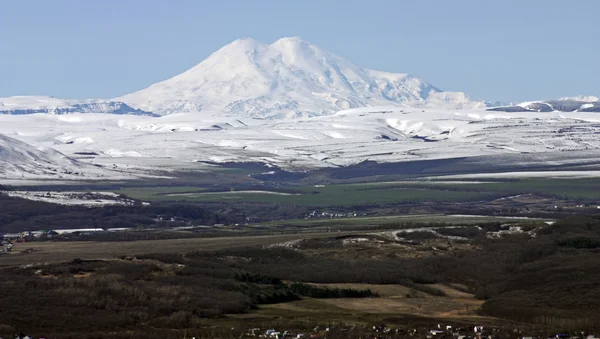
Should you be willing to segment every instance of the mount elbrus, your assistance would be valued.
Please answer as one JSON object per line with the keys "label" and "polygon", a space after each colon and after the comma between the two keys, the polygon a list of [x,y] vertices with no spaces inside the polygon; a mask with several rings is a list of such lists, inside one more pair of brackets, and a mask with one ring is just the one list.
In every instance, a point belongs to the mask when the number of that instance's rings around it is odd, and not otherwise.
{"label": "mount elbrus", "polygon": [[[237,40],[220,49],[190,70],[136,92],[112,100],[64,100],[48,97],[13,97],[0,99],[0,134],[4,135],[0,150],[0,173],[7,178],[48,178],[131,177],[146,175],[154,170],[197,170],[209,162],[261,162],[288,170],[308,170],[318,168],[341,167],[368,161],[387,163],[432,159],[467,158],[498,165],[513,161],[522,165],[553,161],[554,165],[594,162],[600,146],[599,103],[596,97],[582,97],[489,107],[461,92],[445,92],[426,82],[410,75],[364,69],[343,58],[323,50],[298,38],[283,38],[269,45],[248,38]],[[44,159],[47,169],[40,170],[39,159]]]}

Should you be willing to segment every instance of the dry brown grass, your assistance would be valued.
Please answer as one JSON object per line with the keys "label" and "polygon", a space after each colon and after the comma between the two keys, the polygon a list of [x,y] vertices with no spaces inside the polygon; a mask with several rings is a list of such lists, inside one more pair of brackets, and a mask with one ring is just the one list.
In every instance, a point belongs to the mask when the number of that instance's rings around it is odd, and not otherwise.
{"label": "dry brown grass", "polygon": [[316,284],[312,283],[312,285],[323,287],[333,288],[348,289],[353,289],[360,290],[369,289],[375,293],[382,298],[390,298],[405,297],[411,290],[411,288],[404,286],[400,285],[384,284],[372,284],[350,283],[323,284]]}
{"label": "dry brown grass", "polygon": [[[306,298],[302,300],[286,303],[261,306],[260,310],[244,316],[245,320],[255,319],[255,320],[273,317],[284,317],[303,319],[327,319],[333,322],[337,321],[357,324],[375,322],[400,316],[424,319],[444,319],[448,321],[465,322],[469,323],[473,322],[489,324],[499,323],[499,319],[480,316],[476,313],[483,301],[475,299],[473,295],[468,294],[447,285],[437,284],[431,286],[444,291],[447,295],[442,297],[428,295],[424,293],[411,291],[411,288],[399,285],[353,284],[313,284],[315,285],[336,288],[370,289],[380,295],[376,298],[346,299],[318,299]],[[406,297],[412,292],[412,297]]]}
{"label": "dry brown grass", "polygon": [[303,314],[313,314],[321,312],[330,312],[334,310],[337,315],[343,318],[351,316],[376,317],[396,314],[401,314],[427,318],[448,319],[463,321],[468,319],[473,320],[493,320],[489,318],[478,316],[476,312],[482,304],[482,300],[477,300],[473,295],[463,292],[451,286],[443,284],[435,284],[431,286],[445,292],[447,296],[434,296],[413,290],[409,287],[397,285],[359,284],[313,284],[315,285],[336,288],[369,289],[378,294],[378,298],[346,299],[307,299],[290,303],[270,305],[258,313],[272,313],[278,311],[286,313]]}
{"label": "dry brown grass", "polygon": [[[259,236],[178,239],[158,240],[146,240],[126,242],[34,242],[17,244],[15,251],[8,255],[0,255],[0,266],[25,265],[23,264],[68,261],[76,258],[88,260],[99,259],[109,259],[121,256],[127,256],[154,253],[181,253],[193,251],[211,251],[234,248],[269,245],[298,239],[330,237],[331,233],[304,233],[302,234],[294,234]],[[33,249],[28,253],[20,253],[20,250]],[[351,234],[343,231],[338,234]]]}
{"label": "dry brown grass", "polygon": [[473,299],[473,295],[469,293],[464,292],[467,288],[466,286],[458,284],[432,284],[428,286],[430,286],[438,289],[445,293],[447,297],[454,298]]}

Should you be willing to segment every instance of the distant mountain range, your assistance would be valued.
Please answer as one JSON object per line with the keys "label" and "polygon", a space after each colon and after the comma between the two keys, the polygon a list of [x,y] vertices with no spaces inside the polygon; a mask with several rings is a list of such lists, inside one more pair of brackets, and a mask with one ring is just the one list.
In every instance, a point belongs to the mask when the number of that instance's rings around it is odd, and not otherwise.
{"label": "distant mountain range", "polygon": [[42,113],[55,114],[84,113],[130,114],[148,116],[157,116],[156,114],[138,109],[133,108],[122,102],[106,100],[67,100],[41,96],[14,96],[16,97],[0,98],[0,114],[6,114],[17,115]]}
{"label": "distant mountain range", "polygon": [[582,96],[578,97],[567,97],[556,100],[533,101],[520,103],[515,105],[504,106],[489,108],[488,111],[520,112],[551,112],[555,111],[564,112],[600,112],[600,99],[593,96]]}

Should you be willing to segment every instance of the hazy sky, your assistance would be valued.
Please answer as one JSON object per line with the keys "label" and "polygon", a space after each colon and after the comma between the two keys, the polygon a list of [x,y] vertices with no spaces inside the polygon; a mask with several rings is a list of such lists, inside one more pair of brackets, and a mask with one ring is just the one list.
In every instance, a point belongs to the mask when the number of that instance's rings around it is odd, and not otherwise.
{"label": "hazy sky", "polygon": [[0,0],[0,96],[25,95],[51,95],[64,98],[109,98],[135,91],[175,75],[193,66],[224,45],[240,37],[250,37],[268,44],[283,36],[299,36],[323,49],[344,57],[363,67],[394,72],[410,73],[444,90],[463,91],[478,99],[515,101],[554,98],[581,94],[600,95],[600,68],[598,64],[600,48],[600,1],[508,0],[391,0],[387,1],[319,0],[286,1],[168,0]]}

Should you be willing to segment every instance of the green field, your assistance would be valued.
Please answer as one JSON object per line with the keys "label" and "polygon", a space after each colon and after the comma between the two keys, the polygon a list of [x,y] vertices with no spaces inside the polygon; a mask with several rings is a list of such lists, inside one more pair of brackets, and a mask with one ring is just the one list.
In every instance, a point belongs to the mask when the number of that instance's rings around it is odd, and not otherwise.
{"label": "green field", "polygon": [[311,206],[319,207],[421,202],[463,202],[489,200],[510,196],[529,193],[551,198],[578,200],[596,200],[600,198],[600,179],[524,179],[518,180],[473,183],[438,181],[406,181],[378,183],[344,184],[318,186],[291,186],[284,190],[269,191],[269,189],[250,191],[238,191],[231,189],[224,189],[220,192],[208,192],[205,188],[190,186],[176,186],[124,188],[117,191],[133,198],[150,201],[226,202],[256,202]]}

